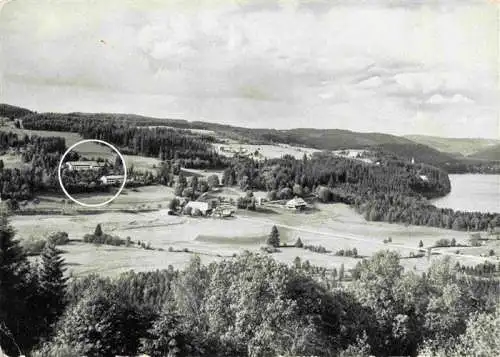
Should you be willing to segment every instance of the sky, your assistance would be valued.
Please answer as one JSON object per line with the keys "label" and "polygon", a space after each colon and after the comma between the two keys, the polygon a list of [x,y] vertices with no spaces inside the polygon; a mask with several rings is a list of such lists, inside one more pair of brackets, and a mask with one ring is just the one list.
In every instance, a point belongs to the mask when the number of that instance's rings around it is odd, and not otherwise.
{"label": "sky", "polygon": [[500,138],[499,95],[499,4],[493,0],[253,0],[139,0],[1,0],[4,5],[0,13],[0,102],[23,106],[38,111],[69,112],[73,111],[133,113],[158,117],[208,121],[241,126],[285,129],[301,127],[347,129],[357,131],[376,131],[399,135],[420,134],[453,137]]}

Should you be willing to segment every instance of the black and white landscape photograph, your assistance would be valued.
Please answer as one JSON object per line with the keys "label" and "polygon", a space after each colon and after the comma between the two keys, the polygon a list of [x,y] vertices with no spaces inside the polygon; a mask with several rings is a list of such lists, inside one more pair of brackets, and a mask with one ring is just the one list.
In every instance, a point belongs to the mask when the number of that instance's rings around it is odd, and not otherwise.
{"label": "black and white landscape photograph", "polygon": [[489,0],[0,0],[0,357],[499,357],[500,349],[500,1]]}

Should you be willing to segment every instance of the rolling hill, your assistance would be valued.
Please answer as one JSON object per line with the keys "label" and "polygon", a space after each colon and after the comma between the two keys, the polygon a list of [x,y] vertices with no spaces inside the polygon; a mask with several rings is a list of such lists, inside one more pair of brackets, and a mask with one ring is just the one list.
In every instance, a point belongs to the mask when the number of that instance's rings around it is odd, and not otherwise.
{"label": "rolling hill", "polygon": [[500,145],[500,140],[477,138],[447,138],[431,136],[417,135],[409,135],[404,137],[419,144],[426,145],[439,151],[457,156],[468,156],[488,148],[495,145]]}
{"label": "rolling hill", "polygon": [[408,144],[391,143],[379,145],[377,148],[383,152],[387,153],[391,153],[401,158],[409,160],[414,158],[416,163],[422,162],[428,164],[438,167],[445,168],[448,166],[456,164],[461,160],[450,154],[442,152],[428,146],[422,144],[412,143]]}
{"label": "rolling hill", "polygon": [[474,153],[468,157],[482,160],[495,161],[500,161],[500,144],[498,145],[494,145]]}
{"label": "rolling hill", "polygon": [[[321,150],[364,149],[373,149],[409,160],[414,157],[417,162],[425,163],[446,169],[468,165],[472,165],[481,160],[498,160],[498,155],[500,151],[500,140],[478,139],[456,139],[414,135],[406,137],[380,133],[370,133],[354,132],[349,130],[301,128],[287,130],[246,128],[208,122],[192,121],[173,119],[164,119],[131,114],[107,113],[38,113],[25,109],[4,104],[0,104],[0,113],[12,119],[16,118],[33,123],[38,120],[66,122],[66,118],[70,121],[77,123],[89,118],[135,126],[165,126],[183,129],[209,130],[215,132],[217,137],[221,138],[237,140],[243,143],[263,144],[280,143],[313,148]],[[461,155],[475,150],[479,151],[475,155],[468,157]],[[491,147],[495,142],[499,145]]]}
{"label": "rolling hill", "polygon": [[3,117],[8,118],[12,120],[25,116],[25,115],[33,113],[32,111],[27,109],[7,104],[4,104],[0,103],[0,117]]}

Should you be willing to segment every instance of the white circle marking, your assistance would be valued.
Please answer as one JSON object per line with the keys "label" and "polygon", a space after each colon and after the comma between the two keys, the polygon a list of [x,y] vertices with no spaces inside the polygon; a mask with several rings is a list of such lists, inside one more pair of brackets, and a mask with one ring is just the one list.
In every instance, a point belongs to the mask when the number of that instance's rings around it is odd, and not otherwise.
{"label": "white circle marking", "polygon": [[[63,191],[68,198],[74,202],[82,206],[87,207],[101,207],[106,205],[110,203],[120,195],[124,188],[126,183],[127,177],[127,170],[124,157],[114,146],[102,140],[94,139],[87,139],[78,142],[72,145],[63,155],[60,160],[58,168],[58,175],[59,183]],[[95,142],[103,144],[107,146],[117,153],[121,160],[124,170],[124,175],[123,182],[120,188],[116,194],[111,198],[103,203],[93,204],[89,204],[81,202],[74,198],[68,193],[63,184],[61,174],[61,170],[64,159],[67,155],[70,152],[77,146],[81,144],[87,143],[88,142]]]}

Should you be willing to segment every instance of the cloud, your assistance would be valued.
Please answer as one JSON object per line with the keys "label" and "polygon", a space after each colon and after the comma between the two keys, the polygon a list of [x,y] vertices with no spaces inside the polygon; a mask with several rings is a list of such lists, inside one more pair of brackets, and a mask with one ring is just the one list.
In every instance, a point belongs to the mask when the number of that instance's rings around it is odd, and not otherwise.
{"label": "cloud", "polygon": [[[498,131],[496,109],[498,64],[495,49],[496,18],[489,4],[473,5],[459,1],[413,1],[411,6],[401,1],[364,2],[308,0],[298,1],[203,1],[189,2],[149,0],[139,2],[130,0],[97,2],[86,0],[68,2],[41,0],[35,7],[28,0],[18,0],[5,7],[0,16],[2,87],[2,97],[38,110],[92,110],[93,105],[101,110],[138,112],[158,116],[178,115],[195,120],[202,118],[241,125],[287,127],[306,126],[335,127],[403,133],[411,127],[421,131],[424,126],[411,126],[415,121],[430,115],[445,126],[455,117],[483,118],[485,136]],[[467,114],[456,113],[455,107],[467,107]]]}
{"label": "cloud", "polygon": [[425,102],[428,104],[436,104],[440,105],[445,104],[470,104],[475,102],[471,99],[465,96],[460,94],[456,94],[450,97],[448,96],[444,96],[440,94],[434,94]]}

